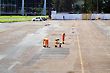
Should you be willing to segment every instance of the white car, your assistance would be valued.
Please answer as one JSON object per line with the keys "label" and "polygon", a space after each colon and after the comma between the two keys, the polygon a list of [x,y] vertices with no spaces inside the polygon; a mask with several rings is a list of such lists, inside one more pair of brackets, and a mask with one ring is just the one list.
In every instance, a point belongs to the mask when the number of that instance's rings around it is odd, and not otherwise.
{"label": "white car", "polygon": [[46,21],[48,19],[40,17],[35,17],[37,18],[33,18],[32,21]]}
{"label": "white car", "polygon": [[32,21],[42,21],[44,20],[40,17],[35,17],[37,18],[33,18]]}

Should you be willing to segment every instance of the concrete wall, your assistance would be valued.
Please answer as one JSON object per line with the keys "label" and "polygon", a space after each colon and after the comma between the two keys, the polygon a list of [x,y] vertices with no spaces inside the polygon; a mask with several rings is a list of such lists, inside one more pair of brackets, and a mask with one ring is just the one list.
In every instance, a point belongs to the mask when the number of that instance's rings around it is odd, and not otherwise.
{"label": "concrete wall", "polygon": [[103,19],[110,19],[110,14],[92,14],[91,19],[94,19],[98,17],[98,18]]}
{"label": "concrete wall", "polygon": [[68,20],[72,19],[70,20],[75,19],[82,19],[82,14],[52,14],[51,17],[53,19],[57,19],[60,20],[58,19],[64,20],[62,19]]}
{"label": "concrete wall", "polygon": [[110,19],[110,14],[72,14],[64,13],[60,13],[52,12],[55,13],[51,15],[51,19],[61,20],[65,19],[66,20],[76,20],[89,19]]}

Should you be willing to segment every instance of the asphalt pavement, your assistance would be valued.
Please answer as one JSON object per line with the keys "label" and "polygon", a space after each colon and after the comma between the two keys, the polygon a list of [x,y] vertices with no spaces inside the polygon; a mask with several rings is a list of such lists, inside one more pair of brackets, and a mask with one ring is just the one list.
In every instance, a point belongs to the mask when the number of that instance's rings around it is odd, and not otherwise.
{"label": "asphalt pavement", "polygon": [[[48,21],[38,22],[34,22],[30,21],[26,22],[8,23],[0,23],[0,73],[110,73],[110,28],[109,30],[110,25],[110,21],[108,20],[46,20]],[[61,36],[62,32],[66,34],[65,40],[65,44],[64,45],[63,43],[61,48],[59,47],[55,48],[54,45],[54,41],[57,37],[61,42]],[[42,44],[44,38],[48,38],[49,40],[49,46],[48,48],[44,48]]]}

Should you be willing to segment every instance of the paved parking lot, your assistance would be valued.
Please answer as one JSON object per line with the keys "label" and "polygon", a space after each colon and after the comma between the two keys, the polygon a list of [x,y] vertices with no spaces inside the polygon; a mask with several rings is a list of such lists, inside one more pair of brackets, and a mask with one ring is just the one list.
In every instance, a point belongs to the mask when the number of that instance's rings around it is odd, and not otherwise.
{"label": "paved parking lot", "polygon": [[[27,22],[7,23],[1,23],[0,26],[0,73],[110,73],[110,23],[109,25],[110,21],[108,20],[92,20],[94,21],[88,20],[47,20],[49,21],[39,22]],[[66,37],[65,44],[62,45],[62,48],[55,48],[54,45],[54,40],[57,38],[59,38],[60,40],[62,32],[66,34]],[[42,41],[46,36],[49,40],[49,48],[43,48],[42,45]]]}

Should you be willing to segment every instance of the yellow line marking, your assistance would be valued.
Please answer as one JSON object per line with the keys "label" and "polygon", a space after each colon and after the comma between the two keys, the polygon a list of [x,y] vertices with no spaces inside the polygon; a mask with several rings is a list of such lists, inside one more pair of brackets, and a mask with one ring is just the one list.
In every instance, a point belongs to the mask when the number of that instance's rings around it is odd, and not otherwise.
{"label": "yellow line marking", "polygon": [[78,47],[80,60],[81,68],[81,72],[84,73],[85,73],[84,70],[83,58],[82,57],[81,48],[79,38],[78,34],[77,32],[77,37]]}

